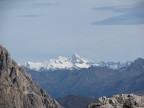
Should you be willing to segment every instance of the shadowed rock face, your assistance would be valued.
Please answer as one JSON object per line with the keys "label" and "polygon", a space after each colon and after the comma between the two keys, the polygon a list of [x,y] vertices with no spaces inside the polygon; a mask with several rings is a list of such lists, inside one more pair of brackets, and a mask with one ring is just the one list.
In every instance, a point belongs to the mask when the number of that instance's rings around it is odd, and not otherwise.
{"label": "shadowed rock face", "polygon": [[113,97],[109,98],[103,97],[99,98],[99,102],[97,103],[90,103],[88,106],[88,108],[144,108],[144,98],[143,96],[139,96],[132,94],[124,94],[120,95],[114,95]]}
{"label": "shadowed rock face", "polygon": [[37,84],[33,82],[27,73],[20,67],[18,65],[15,61],[11,59],[10,55],[6,49],[1,45],[0,46],[0,108],[62,108],[56,101],[49,96],[47,94],[44,90],[40,88]]}

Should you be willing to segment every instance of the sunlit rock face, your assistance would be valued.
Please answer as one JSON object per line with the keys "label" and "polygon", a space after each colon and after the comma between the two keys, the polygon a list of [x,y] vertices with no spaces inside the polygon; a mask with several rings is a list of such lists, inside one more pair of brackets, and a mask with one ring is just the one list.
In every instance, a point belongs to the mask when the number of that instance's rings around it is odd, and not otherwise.
{"label": "sunlit rock face", "polygon": [[139,96],[132,94],[124,94],[120,95],[114,95],[113,97],[109,98],[103,97],[99,98],[99,102],[97,103],[90,103],[88,106],[88,108],[144,108],[144,98],[143,96]]}
{"label": "sunlit rock face", "polygon": [[61,106],[53,99],[42,89],[35,83],[32,80],[23,68],[19,67],[17,63],[11,58],[9,53],[1,44],[0,46],[0,108],[61,108]]}

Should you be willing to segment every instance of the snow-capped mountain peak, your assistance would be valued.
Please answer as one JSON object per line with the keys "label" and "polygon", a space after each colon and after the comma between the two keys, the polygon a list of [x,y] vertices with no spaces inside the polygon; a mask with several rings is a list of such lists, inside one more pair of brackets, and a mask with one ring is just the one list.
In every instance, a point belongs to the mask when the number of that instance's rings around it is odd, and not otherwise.
{"label": "snow-capped mountain peak", "polygon": [[74,64],[77,63],[82,64],[87,62],[77,54],[73,54],[71,58],[71,62]]}
{"label": "snow-capped mountain peak", "polygon": [[132,63],[130,62],[123,63],[117,62],[102,62],[104,61],[98,62],[89,60],[82,58],[77,54],[74,54],[70,57],[66,57],[60,56],[56,59],[51,59],[47,61],[41,62],[27,62],[25,65],[25,67],[33,70],[39,71],[46,70],[50,70],[65,69],[77,69],[88,68],[93,66],[94,67],[105,67],[113,69],[118,69],[122,67],[128,66]]}
{"label": "snow-capped mountain peak", "polygon": [[30,69],[38,71],[41,70],[47,70],[52,69],[50,70],[63,69],[74,69],[72,68],[78,69],[85,68],[89,68],[90,66],[91,65],[87,64],[86,60],[85,60],[82,58],[77,54],[73,54],[72,57],[67,58],[67,57],[60,56],[56,59],[51,59],[47,61],[43,62],[28,62],[25,64],[25,68],[26,67]]}
{"label": "snow-capped mountain peak", "polygon": [[36,70],[37,71],[42,67],[44,67],[44,63],[40,62],[27,62],[26,64],[25,62],[25,67],[29,68],[30,69]]}
{"label": "snow-capped mountain peak", "polygon": [[90,66],[90,64],[83,58],[82,58],[77,54],[73,54],[70,60],[73,65],[74,68],[89,68]]}

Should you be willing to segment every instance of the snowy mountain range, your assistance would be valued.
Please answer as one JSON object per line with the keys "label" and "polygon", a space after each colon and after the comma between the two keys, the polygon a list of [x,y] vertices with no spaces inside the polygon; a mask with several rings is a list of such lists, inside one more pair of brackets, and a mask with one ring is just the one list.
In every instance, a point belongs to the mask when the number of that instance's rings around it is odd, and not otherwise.
{"label": "snowy mountain range", "polygon": [[[91,67],[87,68],[87,67],[84,68],[80,67],[71,67],[68,69],[62,68],[64,69],[58,69],[52,68],[56,70],[54,70],[48,69],[50,70],[37,71],[33,69],[27,68],[25,68],[27,72],[31,75],[32,79],[42,86],[51,96],[56,98],[63,97],[70,95],[83,96],[87,97],[98,98],[104,95],[105,96],[111,96],[115,94],[135,93],[136,92],[143,91],[144,89],[143,82],[144,84],[144,59],[140,58],[137,59],[131,62],[122,63],[118,62],[119,63],[109,62],[93,62],[89,60],[87,60],[83,59],[88,62],[82,62],[82,63],[76,59],[74,63],[72,64],[75,66],[74,64],[76,64],[75,62],[78,62],[78,64],[86,64]],[[68,61],[71,63],[73,63],[72,62]]]}
{"label": "snowy mountain range", "polygon": [[70,57],[66,57],[60,56],[56,59],[51,59],[47,61],[41,62],[29,62],[25,63],[25,67],[29,69],[31,69],[37,71],[52,70],[67,69],[71,69],[69,70],[76,69],[80,69],[94,67],[106,67],[112,69],[118,69],[120,68],[129,66],[131,63],[130,61],[126,62],[107,62],[99,61],[101,62],[93,61],[92,61],[88,59],[82,58],[77,54],[74,54]]}

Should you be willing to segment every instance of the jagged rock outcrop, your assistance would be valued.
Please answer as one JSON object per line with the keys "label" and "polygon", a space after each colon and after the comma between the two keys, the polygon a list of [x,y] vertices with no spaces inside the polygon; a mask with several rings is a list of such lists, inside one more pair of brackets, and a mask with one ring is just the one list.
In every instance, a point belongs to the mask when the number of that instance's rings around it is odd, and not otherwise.
{"label": "jagged rock outcrop", "polygon": [[113,97],[109,98],[103,97],[99,98],[99,102],[97,103],[90,103],[88,106],[88,108],[144,108],[144,96],[139,96],[132,94],[123,94],[121,95],[114,95]]}
{"label": "jagged rock outcrop", "polygon": [[6,49],[1,45],[0,46],[0,108],[61,108],[61,107],[57,102],[49,96],[48,96],[46,92],[42,89],[35,83],[32,80],[23,68],[19,67],[17,63],[12,59],[11,59],[10,55]]}

